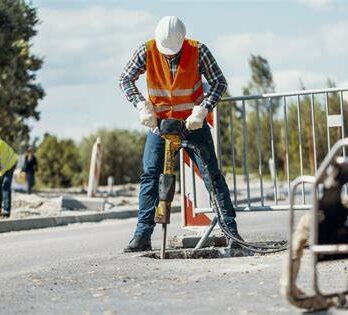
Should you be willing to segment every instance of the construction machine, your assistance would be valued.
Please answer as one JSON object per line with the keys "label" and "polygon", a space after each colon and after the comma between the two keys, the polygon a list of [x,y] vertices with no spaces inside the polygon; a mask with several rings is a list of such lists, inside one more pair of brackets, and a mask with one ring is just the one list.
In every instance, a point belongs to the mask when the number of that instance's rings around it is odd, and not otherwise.
{"label": "construction machine", "polygon": [[[291,184],[290,197],[291,205],[289,221],[289,243],[288,260],[281,279],[281,289],[288,302],[297,307],[312,311],[326,309],[333,306],[340,307],[347,307],[348,297],[348,290],[326,292],[319,286],[319,267],[322,263],[335,260],[348,259],[348,208],[347,197],[348,171],[348,159],[345,154],[345,150],[348,145],[348,137],[336,143],[321,164],[315,176],[304,176],[296,178]],[[305,183],[311,186],[312,196],[311,210],[301,217],[296,228],[294,228],[295,214],[295,198],[297,188]],[[300,289],[297,282],[303,255],[307,249],[312,258],[311,267],[313,276],[312,283],[312,293],[307,293]],[[335,283],[327,284],[332,288]]]}

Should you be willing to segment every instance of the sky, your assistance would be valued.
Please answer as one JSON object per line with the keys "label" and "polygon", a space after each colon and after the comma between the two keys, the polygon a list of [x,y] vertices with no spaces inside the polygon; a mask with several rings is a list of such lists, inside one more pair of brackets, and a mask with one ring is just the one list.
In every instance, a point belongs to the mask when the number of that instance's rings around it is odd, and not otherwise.
{"label": "sky", "polygon": [[[41,137],[46,131],[61,138],[71,138],[77,141],[101,128],[124,128],[134,130],[141,130],[136,110],[126,99],[118,85],[118,79],[125,65],[137,48],[146,41],[152,38],[157,23],[164,15],[175,15],[182,19],[187,28],[187,37],[195,39],[206,44],[212,52],[229,83],[229,92],[235,96],[240,95],[242,87],[246,85],[250,77],[248,62],[251,54],[259,54],[268,60],[272,70],[277,92],[299,90],[300,78],[307,88],[326,88],[328,78],[334,80],[339,87],[348,87],[348,18],[348,2],[327,0],[260,1],[147,1],[135,0],[131,1],[91,0],[32,0],[33,5],[38,9],[40,23],[37,28],[38,34],[33,40],[32,46],[33,52],[44,58],[44,64],[37,76],[37,80],[46,91],[46,97],[38,104],[41,117],[40,122],[31,122],[32,137]],[[137,85],[146,96],[145,76],[141,76]]]}

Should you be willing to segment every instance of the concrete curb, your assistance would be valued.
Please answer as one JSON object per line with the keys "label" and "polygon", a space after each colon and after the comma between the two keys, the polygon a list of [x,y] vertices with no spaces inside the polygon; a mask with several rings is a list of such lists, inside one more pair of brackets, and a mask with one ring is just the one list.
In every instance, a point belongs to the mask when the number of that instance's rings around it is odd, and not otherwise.
{"label": "concrete curb", "polygon": [[[34,229],[38,229],[61,226],[77,223],[95,222],[99,222],[104,220],[115,219],[125,219],[137,217],[138,212],[138,208],[128,209],[129,210],[124,209],[112,210],[90,214],[67,215],[63,216],[47,217],[34,218],[22,219],[13,219],[5,220],[0,222],[0,233],[15,231],[29,230]],[[172,206],[172,213],[180,212],[180,206]]]}

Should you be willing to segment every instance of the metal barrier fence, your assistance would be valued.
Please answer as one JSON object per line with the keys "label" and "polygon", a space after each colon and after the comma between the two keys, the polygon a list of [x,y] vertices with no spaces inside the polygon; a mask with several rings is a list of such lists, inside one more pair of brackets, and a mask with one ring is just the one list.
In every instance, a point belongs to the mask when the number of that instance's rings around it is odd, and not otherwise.
{"label": "metal barrier fence", "polygon": [[[330,88],[317,90],[306,90],[284,93],[275,93],[250,96],[230,97],[222,99],[215,109],[213,135],[220,167],[226,176],[235,208],[241,210],[290,209],[290,181],[299,176],[316,174],[318,166],[333,144],[338,140],[347,136],[345,128],[348,122],[348,102],[344,99],[348,94],[348,89]],[[297,198],[296,209],[306,209],[310,207],[305,196],[310,193],[303,183],[301,193]],[[194,215],[212,212],[209,207],[193,207]],[[182,187],[189,185],[194,189],[192,199],[196,200],[197,191],[194,183],[185,183],[185,175],[183,179]]]}

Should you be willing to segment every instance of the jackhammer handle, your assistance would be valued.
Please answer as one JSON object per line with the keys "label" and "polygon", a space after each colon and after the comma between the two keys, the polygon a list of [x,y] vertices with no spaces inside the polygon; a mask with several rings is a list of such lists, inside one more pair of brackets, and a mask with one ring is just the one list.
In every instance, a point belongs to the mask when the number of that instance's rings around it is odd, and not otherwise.
{"label": "jackhammer handle", "polygon": [[159,121],[159,132],[161,136],[163,136],[167,134],[175,134],[179,135],[182,139],[186,138],[190,132],[186,127],[186,121],[182,119],[168,118],[167,119],[163,119]]}

